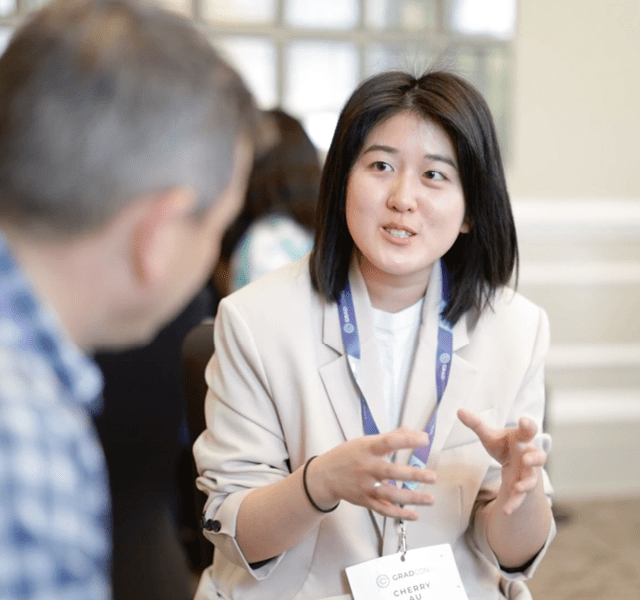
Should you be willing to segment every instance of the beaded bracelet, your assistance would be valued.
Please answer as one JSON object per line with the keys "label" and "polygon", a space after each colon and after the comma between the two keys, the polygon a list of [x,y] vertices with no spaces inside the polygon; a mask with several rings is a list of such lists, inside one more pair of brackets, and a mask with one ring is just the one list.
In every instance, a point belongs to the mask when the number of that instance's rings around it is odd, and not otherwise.
{"label": "beaded bracelet", "polygon": [[333,507],[329,509],[324,509],[319,506],[313,499],[309,491],[307,483],[307,472],[309,465],[313,459],[317,458],[317,455],[314,455],[307,460],[304,466],[303,473],[303,482],[304,490],[309,501],[314,508],[318,511],[322,513],[329,513],[335,510],[339,505],[340,501]]}

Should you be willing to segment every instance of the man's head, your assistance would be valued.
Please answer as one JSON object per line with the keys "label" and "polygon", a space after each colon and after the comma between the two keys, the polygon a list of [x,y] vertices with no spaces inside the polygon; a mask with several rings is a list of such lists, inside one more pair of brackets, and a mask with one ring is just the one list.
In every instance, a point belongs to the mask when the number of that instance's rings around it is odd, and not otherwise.
{"label": "man's head", "polygon": [[[185,255],[183,270],[184,291],[176,301],[162,300],[164,316],[157,315],[157,321],[166,320],[196,288],[208,267],[197,262],[212,262],[217,254],[219,220],[232,220],[239,207],[247,167],[237,164],[239,152],[249,163],[257,127],[257,113],[252,96],[238,75],[217,54],[208,42],[186,19],[131,0],[57,0],[38,12],[15,35],[0,61],[0,225],[28,238],[63,243],[99,234],[120,221],[132,236],[155,238],[158,245],[164,234],[136,231],[132,220],[146,221],[149,228],[172,217],[191,220],[190,236],[212,235],[210,255],[197,251],[191,271]],[[156,250],[146,262],[162,271],[173,258]],[[181,244],[182,235],[164,236],[165,243]],[[174,255],[179,255],[185,248],[175,248]],[[222,232],[228,223],[219,222]]]}
{"label": "man's head", "polygon": [[186,20],[158,9],[123,0],[57,0],[41,11],[14,36],[0,62],[0,216],[26,228],[37,228],[52,235],[73,234],[101,226],[134,197],[178,187],[188,187],[197,193],[203,206],[213,203],[230,182],[235,141],[254,118],[253,100],[239,76],[222,61],[209,44]]}

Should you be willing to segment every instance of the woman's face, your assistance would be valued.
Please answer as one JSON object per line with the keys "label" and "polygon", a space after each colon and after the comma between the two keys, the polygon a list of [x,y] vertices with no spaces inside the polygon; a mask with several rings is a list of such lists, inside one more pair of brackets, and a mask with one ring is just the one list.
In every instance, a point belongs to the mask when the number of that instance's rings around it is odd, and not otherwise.
{"label": "woman's face", "polygon": [[465,219],[465,203],[456,155],[450,139],[442,127],[408,111],[397,114],[371,129],[349,175],[346,193],[346,218],[349,231],[360,254],[360,267],[366,280],[371,277],[396,285],[427,285],[433,264],[449,250],[461,232],[467,233],[469,229]]}

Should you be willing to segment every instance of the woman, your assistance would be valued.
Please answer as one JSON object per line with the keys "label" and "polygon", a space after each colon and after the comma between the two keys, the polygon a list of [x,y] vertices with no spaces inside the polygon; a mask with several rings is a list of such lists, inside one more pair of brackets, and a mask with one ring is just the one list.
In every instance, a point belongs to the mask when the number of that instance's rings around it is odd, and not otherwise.
{"label": "woman", "polygon": [[214,564],[204,573],[196,598],[283,599],[351,598],[345,568],[396,552],[402,540],[397,523],[404,523],[409,549],[449,543],[469,599],[531,598],[523,581],[533,573],[555,532],[549,501],[550,486],[543,470],[548,438],[540,432],[544,407],[543,363],[548,347],[548,321],[543,311],[506,287],[517,263],[516,235],[492,119],[484,101],[473,87],[453,74],[435,71],[418,78],[392,71],[361,83],[342,111],[322,175],[314,251],[306,258],[240,290],[221,303],[215,330],[216,352],[208,368],[207,429],[193,447],[199,471],[198,487],[209,495],[204,514],[206,533],[216,546]]}

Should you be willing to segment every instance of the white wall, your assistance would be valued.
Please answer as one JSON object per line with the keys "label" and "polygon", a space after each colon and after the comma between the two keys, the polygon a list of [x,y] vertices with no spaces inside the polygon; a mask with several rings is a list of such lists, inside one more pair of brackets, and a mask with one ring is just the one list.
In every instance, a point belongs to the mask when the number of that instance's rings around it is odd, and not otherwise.
{"label": "white wall", "polygon": [[640,0],[519,0],[519,27],[515,49],[515,81],[513,101],[514,106],[511,151],[507,175],[511,193],[515,197],[593,197],[640,198]]}
{"label": "white wall", "polygon": [[640,449],[640,201],[640,0],[519,0],[519,28],[516,42],[511,145],[507,166],[507,177],[518,225],[522,259],[520,291],[547,310],[550,318],[552,345],[546,370],[549,387],[548,427],[555,439],[549,466],[558,497],[577,497],[640,493],[640,470],[631,459]]}
{"label": "white wall", "polygon": [[558,498],[581,498],[611,495],[640,494],[640,462],[631,459],[640,451],[640,200],[604,198],[520,198],[514,205],[521,255],[519,291],[546,310],[551,326],[551,347],[546,366],[546,379],[548,387],[547,428],[554,438],[549,470]]}

